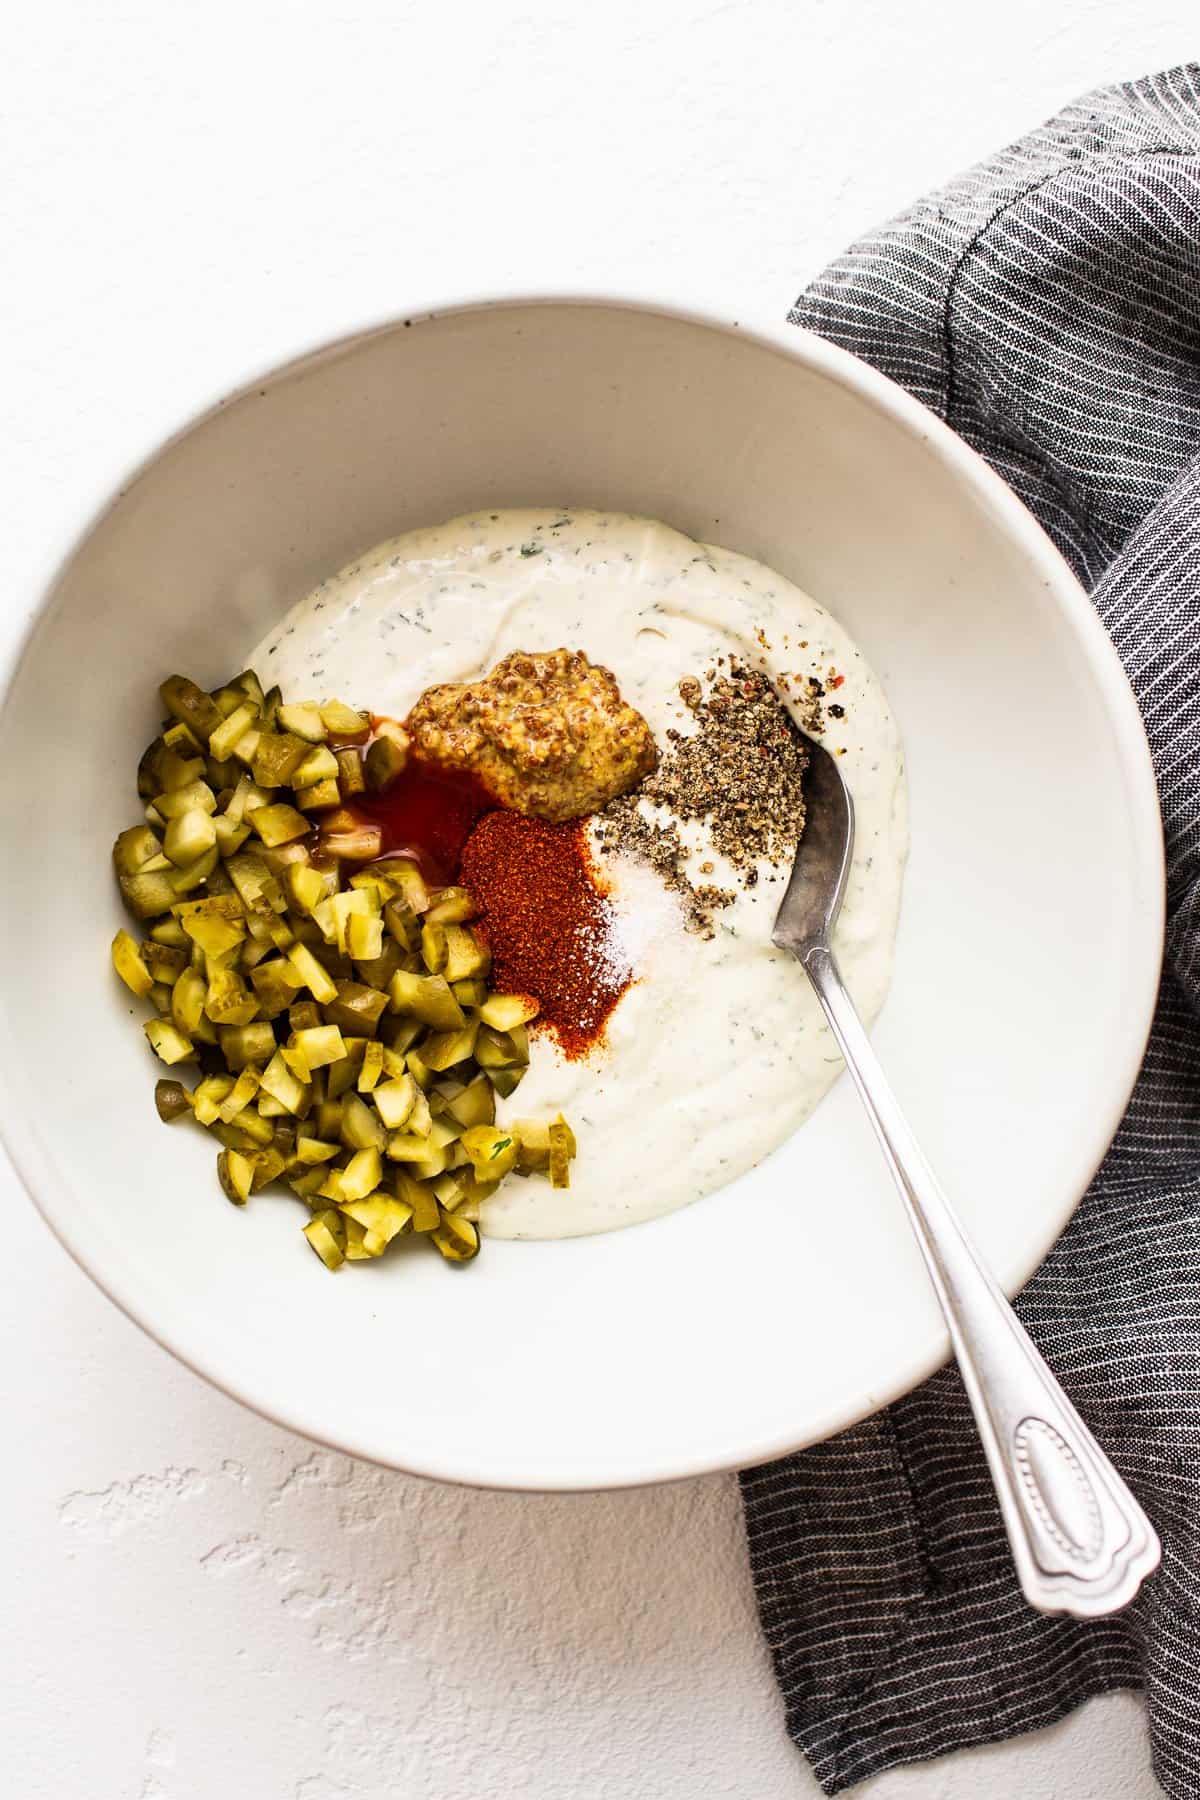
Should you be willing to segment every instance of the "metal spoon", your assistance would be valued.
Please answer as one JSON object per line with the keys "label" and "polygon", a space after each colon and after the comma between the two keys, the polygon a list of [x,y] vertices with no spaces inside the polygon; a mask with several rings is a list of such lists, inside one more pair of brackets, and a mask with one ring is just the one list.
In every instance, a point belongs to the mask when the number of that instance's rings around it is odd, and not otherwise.
{"label": "metal spoon", "polygon": [[851,860],[854,830],[852,802],[833,757],[814,742],[806,781],[807,821],[772,938],[799,960],[814,987],[899,1190],[943,1311],[995,1485],[1021,1586],[1029,1603],[1042,1612],[1087,1618],[1113,1613],[1128,1604],[1160,1561],[1160,1542],[1147,1517],[1058,1384],[975,1251],[901,1113],[835,964],[830,941]]}

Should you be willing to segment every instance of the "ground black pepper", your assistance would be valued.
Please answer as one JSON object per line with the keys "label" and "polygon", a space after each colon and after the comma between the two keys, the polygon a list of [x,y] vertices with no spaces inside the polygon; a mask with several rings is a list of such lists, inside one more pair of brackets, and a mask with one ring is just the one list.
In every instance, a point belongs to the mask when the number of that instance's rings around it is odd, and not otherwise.
{"label": "ground black pepper", "polygon": [[[725,670],[706,670],[707,695],[696,677],[685,677],[679,684],[680,696],[695,718],[696,730],[686,735],[670,729],[667,748],[655,769],[634,792],[615,799],[599,816],[597,837],[602,851],[628,853],[649,864],[679,897],[690,929],[711,937],[714,911],[732,903],[736,890],[690,880],[685,867],[690,853],[679,834],[678,821],[703,820],[714,849],[731,862],[741,887],[752,888],[759,880],[759,863],[786,864],[793,858],[804,824],[803,776],[809,760],[805,739],[765,675],[731,659]],[[802,702],[807,730],[820,732],[815,694]],[[648,818],[639,803],[642,799],[667,812],[667,820]],[[701,874],[713,873],[711,861],[700,864]]]}

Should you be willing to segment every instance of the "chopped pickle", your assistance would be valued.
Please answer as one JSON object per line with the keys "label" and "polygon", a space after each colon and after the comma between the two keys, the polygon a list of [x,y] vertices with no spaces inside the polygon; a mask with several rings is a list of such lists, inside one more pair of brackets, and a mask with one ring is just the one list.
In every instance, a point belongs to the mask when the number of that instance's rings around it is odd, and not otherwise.
{"label": "chopped pickle", "polygon": [[287,901],[278,879],[262,858],[253,851],[241,851],[230,858],[227,867],[232,884],[247,911],[268,919],[286,911]]}
{"label": "chopped pickle", "polygon": [[374,1149],[381,1152],[387,1144],[387,1132],[381,1118],[351,1089],[342,1097],[339,1134],[343,1144],[350,1150]]}
{"label": "chopped pickle", "polygon": [[389,941],[384,943],[380,954],[372,958],[355,958],[359,972],[370,987],[386,991],[394,974],[401,965],[403,954],[396,943]]}
{"label": "chopped pickle", "polygon": [[199,970],[189,967],[178,977],[172,990],[171,1013],[173,1021],[180,1031],[190,1036],[197,1032],[203,1019],[207,983]]}
{"label": "chopped pickle", "polygon": [[325,878],[309,864],[293,863],[288,866],[285,875],[285,885],[291,904],[305,914],[311,914],[314,907],[329,896]]}
{"label": "chopped pickle", "polygon": [[149,939],[141,947],[142,959],[155,981],[171,986],[188,966],[189,958],[186,951]]}
{"label": "chopped pickle", "polygon": [[388,875],[396,888],[397,898],[403,901],[414,914],[423,914],[428,910],[430,903],[429,891],[418,867],[411,859],[399,857],[388,860],[385,866]]}
{"label": "chopped pickle", "polygon": [[239,947],[245,935],[245,921],[226,919],[210,913],[197,913],[183,915],[180,921],[185,932],[200,949],[210,956],[220,956]]}
{"label": "chopped pickle", "polygon": [[335,755],[340,793],[345,799],[349,799],[365,791],[365,778],[362,767],[362,760],[357,751],[351,748],[338,750]]}
{"label": "chopped pickle", "polygon": [[228,859],[246,842],[250,835],[250,825],[233,823],[226,814],[218,814],[213,820],[217,849],[222,857]]}
{"label": "chopped pickle", "polygon": [[281,704],[277,710],[277,723],[284,729],[311,744],[324,743],[329,733],[322,718],[320,708],[316,702],[301,702],[293,704]]}
{"label": "chopped pickle", "polygon": [[349,955],[356,961],[372,961],[381,956],[383,949],[383,922],[380,916],[370,916],[354,915],[347,923],[346,946]]}
{"label": "chopped pickle", "polygon": [[126,904],[138,919],[152,918],[169,911],[178,898],[169,874],[161,871],[147,872],[143,871],[130,875],[119,876],[119,885]]}
{"label": "chopped pickle", "polygon": [[228,1067],[238,1073],[252,1064],[265,1065],[275,1053],[276,1043],[271,1025],[264,1019],[240,1026],[225,1025],[218,1028],[217,1036],[220,1049]]}
{"label": "chopped pickle", "polygon": [[303,836],[310,830],[309,821],[295,808],[285,804],[273,804],[255,809],[251,817],[251,823],[255,831],[266,845],[272,847],[286,843]]}
{"label": "chopped pickle", "polygon": [[240,1072],[231,1090],[218,1107],[218,1116],[224,1123],[233,1123],[241,1112],[257,1097],[260,1081],[259,1070],[248,1066]]}
{"label": "chopped pickle", "polygon": [[246,703],[239,706],[215,728],[209,737],[209,754],[217,760],[224,760],[234,754],[243,736],[250,731],[259,715],[253,705]]}
{"label": "chopped pickle", "polygon": [[406,1065],[407,1071],[422,1090],[428,1089],[434,1078],[434,1072],[428,1068],[417,1050],[413,1049],[408,1052],[406,1058]]}
{"label": "chopped pickle", "polygon": [[370,729],[370,717],[338,700],[319,703],[319,711],[322,722],[329,737],[339,742],[355,742],[366,737]]}
{"label": "chopped pickle", "polygon": [[198,738],[205,741],[221,722],[221,715],[210,696],[187,677],[172,674],[159,686],[159,694],[168,713],[187,727]]}
{"label": "chopped pickle", "polygon": [[214,821],[207,811],[197,807],[169,818],[164,836],[163,851],[167,858],[178,867],[186,867],[215,847],[217,839]]}
{"label": "chopped pickle", "polygon": [[255,783],[264,788],[277,787],[292,783],[292,777],[304,762],[309,752],[309,746],[303,739],[286,731],[276,732],[264,730],[259,735],[251,765],[251,774]]}
{"label": "chopped pickle", "polygon": [[422,926],[420,941],[420,953],[425,966],[431,974],[439,974],[446,968],[447,942],[445,927],[427,923]]}
{"label": "chopped pickle", "polygon": [[443,976],[420,976],[399,969],[389,985],[389,994],[393,1008],[397,1011],[411,1014],[426,1024],[438,1030],[454,1029],[462,1026],[466,1017]]}
{"label": "chopped pickle", "polygon": [[463,1262],[471,1260],[478,1254],[480,1243],[479,1233],[474,1223],[456,1212],[444,1213],[441,1225],[432,1234],[432,1241],[446,1260],[452,1262]]}
{"label": "chopped pickle", "polygon": [[464,1061],[472,1055],[478,1030],[478,1021],[472,1020],[459,1028],[435,1034],[426,1039],[422,1046],[421,1055],[426,1067],[439,1072],[452,1067]]}
{"label": "chopped pickle", "polygon": [[261,963],[252,970],[250,979],[258,999],[261,1013],[265,1019],[276,1018],[289,1007],[295,995],[303,986],[301,978],[293,964],[287,958],[274,958],[268,962]]}
{"label": "chopped pickle", "polygon": [[568,1188],[570,1184],[570,1162],[574,1153],[574,1138],[568,1126],[561,1119],[549,1125],[549,1152],[548,1159],[550,1183],[553,1188]]}
{"label": "chopped pickle", "polygon": [[290,1113],[299,1115],[308,1102],[307,1084],[299,1082],[287,1067],[281,1052],[277,1051],[263,1072],[261,1082],[263,1089]]}
{"label": "chopped pickle", "polygon": [[113,846],[113,861],[118,875],[133,875],[158,856],[161,847],[158,837],[147,825],[129,827],[119,834]]}
{"label": "chopped pickle", "polygon": [[347,980],[341,980],[336,983],[335,996],[325,1004],[325,1016],[328,1022],[339,1026],[344,1034],[367,1037],[373,1036],[380,1017],[387,1006],[388,996],[359,983]]}
{"label": "chopped pickle", "polygon": [[462,923],[475,917],[478,909],[468,889],[460,886],[448,886],[438,890],[426,914],[427,922],[445,925]]}
{"label": "chopped pickle", "polygon": [[408,1133],[428,1137],[432,1130],[432,1113],[426,1093],[418,1085],[418,1091],[406,1124]]}
{"label": "chopped pickle", "polygon": [[305,1165],[318,1165],[329,1161],[342,1152],[342,1146],[337,1142],[327,1142],[318,1138],[306,1138],[297,1139],[295,1154],[298,1162]]}
{"label": "chopped pickle", "polygon": [[479,1015],[482,1023],[500,1032],[509,1033],[519,1026],[535,1018],[540,1010],[538,1002],[530,996],[515,994],[492,994],[480,1008]]}
{"label": "chopped pickle", "polygon": [[464,1131],[461,1141],[476,1174],[481,1179],[498,1179],[509,1173],[516,1166],[518,1151],[516,1139],[512,1133],[494,1125],[478,1125]]}
{"label": "chopped pickle", "polygon": [[244,1205],[250,1197],[254,1174],[253,1165],[238,1150],[226,1149],[218,1154],[217,1169],[221,1185],[227,1196],[234,1204]]}
{"label": "chopped pickle", "polygon": [[348,1199],[342,1203],[342,1210],[345,1215],[365,1229],[368,1254],[379,1254],[392,1239],[411,1230],[413,1226],[414,1208],[406,1199],[398,1198],[380,1192],[361,1199]]}
{"label": "chopped pickle", "polygon": [[167,1124],[192,1112],[192,1101],[187,1089],[179,1081],[162,1078],[155,1082],[155,1104],[160,1119]]}
{"label": "chopped pickle", "polygon": [[531,1119],[519,1119],[512,1122],[511,1129],[518,1145],[517,1172],[523,1176],[545,1171],[549,1168],[550,1148],[550,1128],[548,1122]]}
{"label": "chopped pickle", "polygon": [[486,983],[480,979],[468,979],[452,982],[452,993],[461,1006],[477,1008],[483,1004],[487,997]]}
{"label": "chopped pickle", "polygon": [[355,1085],[359,1093],[372,1093],[383,1075],[384,1046],[376,1040],[372,1040],[366,1043],[362,1062]]}
{"label": "chopped pickle", "polygon": [[524,1066],[511,1034],[499,1032],[482,1024],[476,1039],[475,1060],[488,1071]]}
{"label": "chopped pickle", "polygon": [[137,942],[129,933],[122,929],[117,932],[112,941],[111,951],[113,966],[120,978],[136,997],[143,998],[148,996],[155,984],[155,976],[147,966]]}
{"label": "chopped pickle", "polygon": [[316,1118],[316,1127],[319,1137],[326,1140],[340,1138],[342,1117],[342,1103],[340,1099],[326,1099],[318,1103]]}
{"label": "chopped pickle", "polygon": [[308,988],[317,1002],[325,1004],[336,999],[337,988],[323,966],[305,945],[298,943],[289,948],[286,959],[300,978],[302,985]]}
{"label": "chopped pickle", "polygon": [[257,1193],[284,1173],[286,1162],[284,1155],[272,1146],[268,1145],[244,1153],[253,1170],[252,1192]]}
{"label": "chopped pickle", "polygon": [[296,805],[305,812],[316,812],[338,807],[341,801],[340,789],[336,780],[325,780],[296,790]]}
{"label": "chopped pickle", "polygon": [[172,947],[189,949],[189,941],[178,920],[174,918],[167,918],[155,924],[150,930],[149,936],[153,942]]}
{"label": "chopped pickle", "polygon": [[441,1222],[441,1215],[436,1197],[431,1188],[418,1181],[412,1181],[407,1186],[402,1197],[412,1209],[412,1225],[414,1232],[423,1234],[436,1230]]}
{"label": "chopped pickle", "polygon": [[345,1260],[344,1244],[345,1240],[344,1224],[336,1210],[331,1208],[314,1215],[302,1229],[311,1247],[328,1269],[337,1270]]}
{"label": "chopped pickle", "polygon": [[477,1125],[494,1123],[495,1115],[494,1091],[486,1076],[480,1074],[465,1086],[461,1092],[448,1101],[448,1111],[461,1127],[467,1128]]}
{"label": "chopped pickle", "polygon": [[347,1046],[337,1025],[328,1024],[298,1030],[295,1034],[295,1041],[310,1070],[326,1066],[347,1057]]}
{"label": "chopped pickle", "polygon": [[164,1018],[156,1018],[145,1022],[143,1028],[146,1036],[157,1056],[166,1064],[172,1065],[188,1059],[194,1055],[193,1043],[179,1030],[172,1021]]}
{"label": "chopped pickle", "polygon": [[230,969],[216,968],[210,977],[205,1000],[205,1012],[216,1025],[246,1026],[257,1016],[259,1009],[257,998],[249,993],[240,975]]}
{"label": "chopped pickle", "polygon": [[204,780],[197,779],[171,791],[158,795],[154,803],[155,809],[163,820],[178,818],[190,811],[198,810],[210,815],[216,811],[216,798],[212,790]]}
{"label": "chopped pickle", "polygon": [[305,743],[303,759],[294,772],[291,784],[297,791],[329,781],[337,782],[340,771],[339,763],[334,753],[324,744],[314,747]]}
{"label": "chopped pickle", "polygon": [[363,1200],[375,1191],[382,1178],[382,1161],[379,1149],[372,1147],[356,1151],[341,1173],[341,1195],[343,1201]]}
{"label": "chopped pickle", "polygon": [[403,771],[408,761],[410,742],[407,732],[395,721],[382,719],[365,753],[363,765],[367,787],[377,794],[391,785]]}
{"label": "chopped pickle", "polygon": [[417,1101],[418,1089],[411,1076],[407,1074],[374,1087],[371,1096],[373,1103],[384,1124],[390,1132],[399,1131],[409,1118]]}
{"label": "chopped pickle", "polygon": [[490,952],[468,926],[449,924],[443,927],[446,950],[443,972],[447,980],[452,983],[489,972],[491,962]]}
{"label": "chopped pickle", "polygon": [[219,854],[215,844],[197,858],[176,868],[169,878],[176,897],[187,893],[204,884],[217,869]]}

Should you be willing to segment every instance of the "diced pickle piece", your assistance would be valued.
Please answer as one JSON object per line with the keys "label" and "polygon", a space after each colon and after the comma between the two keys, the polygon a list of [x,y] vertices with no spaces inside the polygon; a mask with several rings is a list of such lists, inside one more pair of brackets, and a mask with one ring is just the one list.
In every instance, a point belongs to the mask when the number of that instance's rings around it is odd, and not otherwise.
{"label": "diced pickle piece", "polygon": [[193,1106],[196,1119],[202,1125],[211,1126],[218,1122],[220,1104],[234,1088],[234,1077],[224,1074],[214,1074],[205,1077],[198,1083],[193,1095]]}
{"label": "diced pickle piece", "polygon": [[298,943],[289,948],[286,959],[299,977],[302,985],[308,988],[317,1002],[325,1005],[337,997],[337,988],[320,962],[305,945]]}
{"label": "diced pickle piece", "polygon": [[234,754],[240,741],[254,726],[259,715],[256,708],[249,702],[239,706],[214,729],[209,738],[209,753],[218,760],[224,760]]}
{"label": "diced pickle piece", "polygon": [[178,867],[185,867],[216,846],[217,836],[213,819],[207,812],[197,807],[169,819],[164,837],[163,850],[168,859]]}
{"label": "diced pickle piece", "polygon": [[129,827],[119,834],[113,846],[113,861],[118,875],[133,875],[159,855],[161,847],[158,837],[147,825]]}
{"label": "diced pickle piece", "polygon": [[215,844],[203,852],[200,856],[177,867],[169,877],[173,889],[177,897],[188,893],[207,882],[218,868],[219,853]]}
{"label": "diced pickle piece", "polygon": [[280,705],[277,711],[277,722],[280,727],[311,744],[324,742],[328,735],[318,704],[314,701]]}
{"label": "diced pickle piece", "polygon": [[410,1075],[405,1074],[399,1078],[382,1083],[374,1088],[371,1097],[375,1107],[389,1131],[398,1131],[407,1121],[416,1102],[418,1090]]}
{"label": "diced pickle piece", "polygon": [[196,1034],[202,1022],[207,985],[201,971],[190,967],[178,977],[172,990],[171,1011],[173,1021],[179,1030],[190,1037]]}
{"label": "diced pickle piece", "polygon": [[250,974],[250,980],[259,1002],[260,1010],[264,1018],[273,1019],[286,1011],[303,984],[300,975],[288,958],[274,958],[255,967]]}
{"label": "diced pickle piece", "polygon": [[[218,1116],[224,1123],[233,1123],[239,1115],[257,1096],[260,1080],[258,1069],[246,1067],[239,1074],[232,1089],[218,1107]],[[268,1126],[268,1136],[266,1141],[270,1141],[271,1130]]]}
{"label": "diced pickle piece", "polygon": [[117,932],[112,941],[111,952],[114,969],[128,988],[139,998],[147,998],[155,984],[155,977],[147,966],[136,940],[124,929]]}
{"label": "diced pickle piece", "polygon": [[328,1022],[339,1026],[343,1033],[358,1037],[371,1037],[388,1002],[388,996],[362,984],[346,980],[337,981],[334,997],[325,1002],[325,1016]]}
{"label": "diced pickle piece", "polygon": [[381,720],[377,727],[375,736],[366,749],[363,766],[367,787],[378,794],[392,784],[403,771],[407,763],[410,747],[409,735],[402,726],[391,720]]}
{"label": "diced pickle piece", "polygon": [[397,898],[403,900],[414,914],[425,914],[430,904],[430,894],[418,866],[409,858],[398,857],[388,860],[383,866],[389,878],[397,890]]}
{"label": "diced pickle piece", "polygon": [[344,1240],[344,1226],[336,1209],[330,1208],[315,1215],[302,1229],[311,1247],[328,1269],[335,1270],[345,1261]]}
{"label": "diced pickle piece", "polygon": [[297,1162],[306,1165],[319,1165],[331,1160],[341,1152],[342,1146],[337,1142],[327,1142],[318,1138],[299,1138],[296,1143],[295,1154]]}
{"label": "diced pickle piece", "polygon": [[247,824],[236,825],[224,814],[218,814],[213,820],[217,848],[221,856],[227,859],[233,856],[250,836],[250,828]]}
{"label": "diced pickle piece", "polygon": [[479,1233],[475,1224],[453,1211],[444,1215],[443,1222],[431,1235],[432,1241],[446,1260],[450,1262],[464,1262],[473,1259],[478,1253],[480,1245]]}
{"label": "diced pickle piece", "polygon": [[187,951],[165,945],[152,939],[141,946],[142,959],[154,980],[171,986],[188,966],[189,959]]}
{"label": "diced pickle piece", "polygon": [[339,775],[339,763],[334,753],[324,743],[315,747],[306,743],[302,760],[294,771],[292,782],[293,787],[298,790],[330,781],[337,782]]}
{"label": "diced pickle piece", "polygon": [[333,700],[319,703],[320,716],[329,737],[336,741],[350,743],[366,737],[370,728],[370,717],[339,700]]}
{"label": "diced pickle piece", "polygon": [[549,1174],[551,1186],[555,1188],[570,1188],[570,1162],[574,1154],[574,1137],[565,1121],[560,1118],[549,1126]]}
{"label": "diced pickle piece", "polygon": [[253,781],[264,788],[288,785],[308,755],[309,747],[303,739],[287,731],[279,732],[264,730],[259,735],[250,767]]}
{"label": "diced pickle piece", "polygon": [[441,1215],[436,1196],[431,1187],[426,1185],[424,1181],[400,1174],[397,1179],[397,1186],[400,1199],[410,1207],[412,1215],[412,1229],[418,1233],[428,1233],[438,1228],[441,1221]]}
{"label": "diced pickle piece", "polygon": [[168,1019],[156,1018],[145,1022],[143,1029],[157,1056],[166,1064],[172,1065],[188,1059],[194,1054],[192,1042]]}
{"label": "diced pickle piece", "polygon": [[306,1108],[309,1100],[307,1085],[298,1081],[287,1067],[281,1052],[277,1051],[262,1074],[261,1084],[266,1093],[276,1100],[290,1113],[298,1115]]}
{"label": "diced pickle piece", "polygon": [[445,928],[439,925],[425,923],[422,927],[420,941],[420,954],[427,970],[432,974],[441,974],[445,968],[447,957],[447,940]]}
{"label": "diced pickle piece", "polygon": [[442,976],[421,976],[401,970],[394,975],[388,989],[392,1005],[396,1011],[410,1014],[438,1030],[456,1029],[463,1025],[465,1017],[461,1007],[451,992],[449,985]]}
{"label": "diced pickle piece", "polygon": [[220,1026],[217,1034],[219,1047],[230,1070],[237,1072],[252,1064],[263,1066],[270,1061],[276,1050],[276,1043],[271,1025],[265,1020],[258,1020],[241,1026]]}
{"label": "diced pickle piece", "polygon": [[203,779],[197,779],[171,791],[165,792],[155,798],[155,809],[164,820],[178,818],[190,811],[198,810],[210,815],[216,812],[216,797],[210,786]]}
{"label": "diced pickle piece", "polygon": [[373,1149],[383,1151],[387,1143],[387,1131],[381,1120],[352,1089],[342,1096],[339,1133],[342,1143],[351,1150]]}
{"label": "diced pickle piece", "polygon": [[482,979],[475,978],[456,981],[452,983],[452,991],[455,997],[463,1007],[480,1007],[487,998],[487,985]]}
{"label": "diced pickle piece", "polygon": [[397,899],[388,902],[384,908],[383,915],[385,927],[399,948],[407,952],[416,949],[420,940],[420,920],[406,900]]}
{"label": "diced pickle piece", "polygon": [[495,1119],[495,1106],[494,1091],[486,1076],[481,1074],[477,1076],[456,1096],[448,1101],[448,1112],[464,1128],[482,1124],[493,1124]]}
{"label": "diced pickle piece", "polygon": [[347,1046],[338,1027],[334,1023],[298,1030],[295,1034],[295,1041],[311,1071],[337,1062],[347,1056]]}
{"label": "diced pickle piece", "polygon": [[221,715],[211,697],[187,677],[177,674],[169,677],[159,686],[159,694],[168,713],[191,729],[199,739],[206,741],[221,722]]}
{"label": "diced pickle piece", "polygon": [[491,966],[491,953],[468,926],[449,924],[443,927],[446,950],[443,972],[447,980],[453,984],[473,976],[486,974]]}
{"label": "diced pickle piece", "polygon": [[177,721],[164,729],[163,742],[167,747],[184,756],[189,756],[202,753],[204,748],[203,742],[182,721]]}
{"label": "diced pickle piece", "polygon": [[290,842],[307,834],[310,829],[309,823],[303,814],[293,807],[285,804],[274,804],[257,808],[250,817],[253,829],[267,846],[272,847]]}
{"label": "diced pickle piece", "polygon": [[518,1151],[514,1133],[493,1125],[479,1125],[464,1132],[461,1140],[477,1176],[481,1179],[497,1179],[509,1173],[516,1164]]}
{"label": "diced pickle piece", "polygon": [[344,799],[350,799],[365,791],[365,777],[363,773],[361,756],[356,748],[337,750],[335,757],[338,773],[337,777],[341,794]]}
{"label": "diced pickle piece", "polygon": [[240,975],[230,969],[218,968],[213,970],[208,985],[205,1001],[205,1012],[215,1025],[247,1026],[257,1015],[259,1010],[257,998],[249,993]]}
{"label": "diced pickle piece", "polygon": [[244,920],[222,917],[214,913],[197,911],[182,914],[180,921],[186,934],[209,956],[219,956],[237,949],[246,934]]}
{"label": "diced pickle piece", "polygon": [[296,805],[306,813],[326,810],[340,806],[341,795],[337,780],[325,780],[296,790]]}
{"label": "diced pickle piece", "polygon": [[119,885],[126,904],[135,917],[142,919],[155,917],[169,911],[178,898],[170,874],[161,871],[143,872],[119,876]]}
{"label": "diced pickle piece", "polygon": [[479,1014],[482,1023],[500,1032],[510,1033],[517,1027],[537,1017],[540,1010],[538,1002],[528,995],[495,993],[491,995],[481,1007]]}
{"label": "diced pickle piece", "polygon": [[156,1081],[155,1088],[155,1104],[160,1119],[167,1124],[183,1116],[191,1114],[192,1104],[188,1091],[180,1082],[163,1078]]}
{"label": "diced pickle piece", "polygon": [[390,1241],[412,1229],[413,1207],[405,1201],[382,1193],[374,1193],[364,1199],[343,1201],[341,1211],[350,1219],[365,1229],[364,1247],[370,1255],[379,1255]]}
{"label": "diced pickle piece", "polygon": [[355,1085],[359,1093],[371,1093],[379,1082],[383,1074],[384,1046],[377,1040],[370,1040],[365,1045],[363,1058]]}
{"label": "diced pickle piece", "polygon": [[425,1040],[421,1047],[421,1057],[427,1067],[439,1073],[464,1061],[473,1054],[479,1023],[473,1019],[459,1028],[433,1034]]}
{"label": "diced pickle piece", "polygon": [[252,1165],[253,1173],[252,1193],[257,1193],[272,1181],[277,1180],[284,1172],[287,1163],[284,1155],[272,1146],[267,1145],[245,1153],[245,1159]]}
{"label": "diced pickle piece", "polygon": [[475,917],[479,909],[468,889],[460,886],[448,886],[436,891],[433,895],[426,917],[427,922],[445,925],[462,923]]}
{"label": "diced pickle piece", "polygon": [[158,944],[187,950],[191,947],[188,939],[179,922],[174,918],[166,918],[150,928],[150,939]]}
{"label": "diced pickle piece", "polygon": [[291,904],[308,915],[328,894],[325,878],[310,865],[295,863],[286,868],[285,884]]}
{"label": "diced pickle piece", "polygon": [[245,1205],[252,1190],[254,1173],[253,1166],[238,1150],[226,1149],[219,1153],[217,1160],[218,1176],[222,1187],[227,1196],[234,1204]]}
{"label": "diced pickle piece", "polygon": [[375,1191],[382,1178],[382,1161],[379,1149],[372,1147],[355,1152],[341,1174],[341,1202],[362,1200]]}

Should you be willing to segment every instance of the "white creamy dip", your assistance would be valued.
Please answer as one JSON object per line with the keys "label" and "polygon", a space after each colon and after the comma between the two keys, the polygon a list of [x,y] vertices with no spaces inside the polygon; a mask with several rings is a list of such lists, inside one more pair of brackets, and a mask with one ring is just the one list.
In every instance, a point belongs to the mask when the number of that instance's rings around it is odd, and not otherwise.
{"label": "white creamy dip", "polygon": [[[298,602],[253,654],[251,664],[289,699],[336,698],[399,718],[431,684],[475,679],[511,650],[579,649],[614,672],[623,697],[644,715],[662,747],[667,729],[695,729],[677,685],[731,654],[800,692],[811,675],[824,684],[825,745],[837,754],[857,811],[854,859],[834,940],[843,973],[864,1018],[872,1020],[886,997],[907,847],[907,807],[902,745],[881,686],[844,630],[802,590],[745,556],[699,543],[660,523],[626,515],[530,509],[473,514],[396,538],[371,550]],[[605,1046],[586,1061],[569,1063],[547,1037],[534,1034],[526,1080],[499,1108],[499,1120],[564,1112],[578,1136],[570,1190],[553,1190],[542,1178],[511,1179],[484,1205],[481,1228],[495,1237],[552,1238],[604,1231],[669,1212],[723,1185],[761,1160],[804,1121],[843,1066],[805,975],[769,938],[788,872],[762,865],[759,883],[715,915],[715,936],[707,941],[685,931],[676,902],[646,866],[606,857],[620,939],[636,977],[609,1019]],[[716,873],[696,878],[734,886],[697,828],[684,834]]]}

